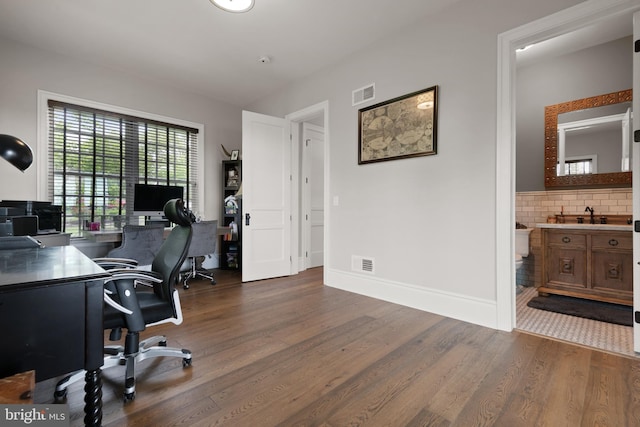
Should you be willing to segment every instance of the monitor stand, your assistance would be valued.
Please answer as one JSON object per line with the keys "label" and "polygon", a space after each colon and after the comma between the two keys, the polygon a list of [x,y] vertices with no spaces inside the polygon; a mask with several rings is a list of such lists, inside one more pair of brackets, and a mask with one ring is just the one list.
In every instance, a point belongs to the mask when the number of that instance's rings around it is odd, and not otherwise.
{"label": "monitor stand", "polygon": [[149,225],[160,224],[164,225],[164,227],[170,227],[171,225],[170,221],[168,220],[164,217],[156,217],[146,216],[145,219],[145,225]]}

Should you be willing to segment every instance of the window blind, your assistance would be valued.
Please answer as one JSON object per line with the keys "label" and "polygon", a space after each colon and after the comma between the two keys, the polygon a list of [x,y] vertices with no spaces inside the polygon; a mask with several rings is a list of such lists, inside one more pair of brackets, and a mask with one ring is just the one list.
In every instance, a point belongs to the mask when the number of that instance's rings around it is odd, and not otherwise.
{"label": "window blind", "polygon": [[49,198],[54,204],[62,206],[64,231],[78,238],[88,222],[98,222],[103,230],[118,230],[125,224],[140,224],[144,220],[133,215],[134,187],[136,183],[183,186],[185,203],[194,212],[199,211],[197,184],[197,155],[198,133],[197,129],[50,100],[48,104],[49,123],[48,178]]}

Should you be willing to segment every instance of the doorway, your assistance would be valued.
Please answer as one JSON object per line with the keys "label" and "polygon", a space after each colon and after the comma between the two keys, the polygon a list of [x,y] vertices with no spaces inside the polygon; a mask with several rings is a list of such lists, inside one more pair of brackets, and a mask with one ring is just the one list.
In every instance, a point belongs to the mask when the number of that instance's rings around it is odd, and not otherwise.
{"label": "doorway", "polygon": [[497,220],[496,235],[498,244],[497,255],[497,300],[498,328],[506,330],[511,330],[516,327],[516,296],[514,258],[515,211],[515,84],[516,78],[515,49],[571,32],[615,16],[626,14],[631,19],[632,12],[640,7],[628,3],[624,5],[614,2],[599,3],[587,2],[561,12],[499,35],[498,76],[497,181]]}
{"label": "doorway", "polygon": [[325,265],[328,231],[327,214],[329,187],[329,173],[328,102],[326,101],[285,116],[291,122],[292,148],[292,206],[297,207],[293,210],[292,221],[292,244],[294,261],[292,274],[311,268]]}

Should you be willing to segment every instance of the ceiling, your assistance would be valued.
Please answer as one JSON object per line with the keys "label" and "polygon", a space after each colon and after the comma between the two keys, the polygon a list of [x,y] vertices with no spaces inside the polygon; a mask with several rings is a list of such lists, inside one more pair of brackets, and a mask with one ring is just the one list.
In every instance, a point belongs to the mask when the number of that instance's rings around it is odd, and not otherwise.
{"label": "ceiling", "polygon": [[[106,67],[153,79],[162,83],[241,107],[245,106],[297,80],[331,65],[378,40],[391,35],[458,0],[257,0],[253,9],[243,14],[225,12],[205,0],[0,0],[0,36],[22,43]],[[259,60],[269,56],[270,62],[264,63]]]}
{"label": "ceiling", "polygon": [[519,67],[526,66],[543,59],[547,59],[567,54],[613,41],[633,34],[633,18],[632,14],[622,14],[606,18],[584,27],[531,45],[524,51],[516,53],[517,63]]}
{"label": "ceiling", "polygon": [[[244,107],[306,76],[319,71],[380,40],[412,25],[458,0],[257,0],[253,9],[243,14],[226,12],[203,0],[0,0],[0,36],[39,48],[146,78],[240,107]],[[617,17],[578,31],[542,42],[517,55],[519,66],[524,66],[544,57],[565,54],[631,34],[631,17]],[[267,56],[268,62],[260,61]]]}

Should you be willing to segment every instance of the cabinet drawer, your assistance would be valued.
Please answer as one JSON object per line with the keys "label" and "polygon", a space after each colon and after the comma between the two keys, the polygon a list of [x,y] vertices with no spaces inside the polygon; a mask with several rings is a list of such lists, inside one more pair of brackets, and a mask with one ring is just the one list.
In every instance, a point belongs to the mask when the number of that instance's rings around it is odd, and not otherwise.
{"label": "cabinet drawer", "polygon": [[586,247],[586,235],[582,234],[564,233],[558,233],[554,232],[547,235],[547,240],[548,244],[557,245],[562,245],[576,247]]}
{"label": "cabinet drawer", "polygon": [[595,235],[592,236],[592,247],[596,248],[619,249],[632,250],[633,246],[632,240],[632,235],[633,234],[629,233],[624,235],[617,234]]}

